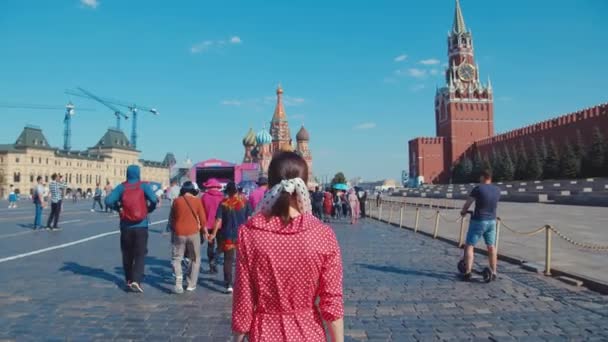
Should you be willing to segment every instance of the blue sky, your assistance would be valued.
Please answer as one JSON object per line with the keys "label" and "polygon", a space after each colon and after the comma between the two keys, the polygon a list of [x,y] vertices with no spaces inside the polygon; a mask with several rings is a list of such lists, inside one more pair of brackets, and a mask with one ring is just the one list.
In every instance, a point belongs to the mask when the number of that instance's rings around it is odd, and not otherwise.
{"label": "blue sky", "polygon": [[[140,115],[138,145],[146,159],[160,159],[170,150],[180,159],[202,160],[214,157],[239,162],[244,152],[240,141],[250,127],[260,130],[272,117],[276,84],[283,84],[293,136],[302,123],[309,129],[316,176],[324,176],[343,170],[349,179],[358,175],[366,179],[398,178],[407,165],[407,140],[417,136],[434,135],[433,102],[436,85],[441,85],[446,53],[446,35],[452,24],[454,5],[453,0],[399,1],[267,1],[55,0],[3,0],[0,4],[0,39],[2,46],[0,69],[0,103],[65,104],[70,98],[62,92],[67,88],[84,87],[102,96],[128,100],[160,109],[161,116]],[[501,1],[461,0],[467,26],[472,30],[482,80],[491,77],[495,95],[495,126],[500,132],[607,101],[608,47],[605,43],[608,32],[608,2],[600,0],[523,0]],[[4,120],[0,128],[0,143],[13,143],[24,124],[40,125],[53,146],[62,146],[63,110],[21,110],[0,108]],[[71,98],[77,106],[97,109],[92,112],[78,112],[74,118],[72,146],[76,149],[92,146],[115,121],[110,111],[90,101]]]}

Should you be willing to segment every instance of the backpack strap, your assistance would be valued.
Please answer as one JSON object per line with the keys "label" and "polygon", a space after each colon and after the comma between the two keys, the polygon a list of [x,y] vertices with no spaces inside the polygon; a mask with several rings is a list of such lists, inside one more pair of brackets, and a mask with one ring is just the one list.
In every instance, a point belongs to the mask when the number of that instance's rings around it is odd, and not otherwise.
{"label": "backpack strap", "polygon": [[183,199],[189,208],[197,223],[198,229],[199,230],[201,230],[201,224],[199,218],[195,213],[193,209],[184,195],[183,197],[182,195]]}

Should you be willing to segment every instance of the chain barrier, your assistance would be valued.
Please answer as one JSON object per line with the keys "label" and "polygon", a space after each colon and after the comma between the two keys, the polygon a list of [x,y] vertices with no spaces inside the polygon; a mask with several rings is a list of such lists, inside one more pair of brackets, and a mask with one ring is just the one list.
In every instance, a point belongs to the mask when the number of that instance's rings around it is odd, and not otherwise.
{"label": "chain barrier", "polygon": [[506,228],[506,229],[515,234],[525,236],[533,236],[543,231],[547,228],[547,225],[544,225],[535,230],[524,232],[518,231],[512,228],[505,223],[502,219],[498,218],[502,225],[502,227]]}
{"label": "chain barrier", "polygon": [[447,216],[442,213],[440,215],[442,220],[447,223],[456,223],[460,222],[463,218],[461,215],[457,215],[459,216],[455,219],[447,217]]}
{"label": "chain barrier", "polygon": [[595,244],[578,242],[569,237],[565,235],[554,227],[548,224],[547,228],[551,230],[559,237],[565,241],[577,247],[581,248],[590,249],[596,251],[608,251],[608,246],[604,246]]}
{"label": "chain barrier", "polygon": [[433,215],[428,216],[428,217],[423,214],[421,214],[421,217],[426,220],[432,220],[434,217],[435,219],[436,213],[431,214]]}

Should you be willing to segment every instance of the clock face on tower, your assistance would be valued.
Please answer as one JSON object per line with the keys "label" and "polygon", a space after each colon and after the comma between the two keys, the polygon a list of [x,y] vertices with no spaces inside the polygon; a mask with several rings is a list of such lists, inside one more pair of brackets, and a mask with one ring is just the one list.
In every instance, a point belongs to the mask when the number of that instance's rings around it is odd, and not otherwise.
{"label": "clock face on tower", "polygon": [[467,63],[462,63],[458,68],[458,75],[461,80],[467,82],[472,81],[475,77],[475,69],[472,65]]}

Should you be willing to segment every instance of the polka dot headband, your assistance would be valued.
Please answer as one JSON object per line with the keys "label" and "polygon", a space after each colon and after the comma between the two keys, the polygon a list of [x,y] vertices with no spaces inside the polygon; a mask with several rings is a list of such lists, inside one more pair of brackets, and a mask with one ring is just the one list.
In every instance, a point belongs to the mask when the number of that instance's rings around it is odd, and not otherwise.
{"label": "polka dot headband", "polygon": [[304,181],[300,177],[287,180],[283,180],[270,189],[265,195],[263,200],[260,205],[256,208],[255,213],[261,212],[266,215],[271,215],[272,209],[282,193],[286,192],[290,194],[296,194],[298,209],[301,213],[311,213],[312,211],[311,203],[308,189]]}

